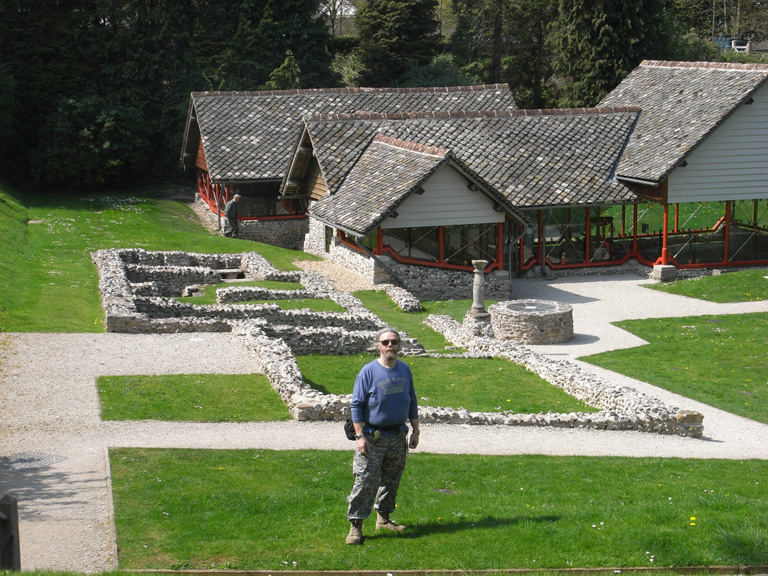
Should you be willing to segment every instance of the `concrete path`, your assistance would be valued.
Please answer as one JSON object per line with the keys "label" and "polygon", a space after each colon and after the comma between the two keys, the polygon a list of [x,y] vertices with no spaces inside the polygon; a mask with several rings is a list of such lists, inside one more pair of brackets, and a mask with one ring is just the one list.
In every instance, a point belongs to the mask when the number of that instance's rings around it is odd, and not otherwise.
{"label": "concrete path", "polygon": [[[352,450],[338,423],[301,423],[197,424],[150,422],[101,422],[95,378],[110,374],[250,373],[255,371],[249,352],[228,334],[127,335],[123,334],[1,334],[0,339],[0,404],[4,410],[0,425],[0,495],[10,493],[20,501],[22,568],[99,572],[116,568],[107,455],[109,446]],[[419,451],[440,453],[521,454],[703,458],[768,458],[768,427],[615,374],[589,366],[605,378],[634,387],[680,408],[696,410],[704,414],[705,437],[697,439],[641,433],[536,428],[474,427],[439,425],[424,425]],[[565,345],[531,347],[538,352],[553,357],[574,359],[587,354],[639,345],[642,341],[609,324],[622,319],[768,311],[768,302],[720,305],[657,293],[642,287],[645,281],[635,276],[621,275],[604,277],[514,281],[513,297],[547,299],[573,304],[576,338]]]}

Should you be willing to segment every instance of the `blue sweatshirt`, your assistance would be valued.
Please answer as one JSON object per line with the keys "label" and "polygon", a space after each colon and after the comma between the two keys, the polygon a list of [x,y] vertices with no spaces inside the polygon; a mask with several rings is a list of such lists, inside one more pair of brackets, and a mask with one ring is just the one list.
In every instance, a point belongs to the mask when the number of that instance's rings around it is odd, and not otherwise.
{"label": "blue sweatshirt", "polygon": [[395,367],[391,369],[382,366],[377,359],[363,367],[356,379],[350,405],[353,422],[366,422],[376,427],[389,426],[403,423],[407,420],[418,418],[418,405],[411,371],[408,365],[398,360]]}

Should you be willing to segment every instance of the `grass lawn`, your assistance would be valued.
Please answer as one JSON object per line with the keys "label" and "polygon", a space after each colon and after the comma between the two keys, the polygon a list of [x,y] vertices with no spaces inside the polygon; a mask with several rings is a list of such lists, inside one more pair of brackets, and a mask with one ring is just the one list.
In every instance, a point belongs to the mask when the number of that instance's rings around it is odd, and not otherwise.
{"label": "grass lawn", "polygon": [[581,358],[585,361],[666,389],[684,396],[763,423],[768,423],[768,314],[757,313],[752,314],[622,321],[615,324],[645,340],[649,343],[639,347],[602,353]]}
{"label": "grass lawn", "polygon": [[346,497],[352,484],[351,452],[239,450],[226,451],[111,448],[110,454],[120,569],[359,570],[474,570],[532,568],[768,565],[768,461],[745,461],[524,456],[505,457],[437,455],[412,452],[406,469],[394,518],[410,527],[404,535],[374,533],[372,517],[364,523],[365,546],[346,547]]}
{"label": "grass lawn", "polygon": [[8,191],[0,188],[0,229],[4,246],[0,253],[0,331],[43,332],[103,332],[103,315],[98,288],[98,275],[89,255],[93,251],[109,248],[143,248],[147,250],[180,250],[207,253],[257,251],[279,269],[296,269],[292,262],[299,259],[317,259],[304,253],[211,234],[201,226],[197,217],[188,205],[163,197],[151,190],[109,194],[74,194],[60,195],[26,194],[22,201]]}
{"label": "grass lawn", "polygon": [[[488,412],[509,411],[519,413],[555,412],[559,413],[596,411],[530,372],[508,361],[500,359],[433,358],[429,357],[407,357],[402,360],[410,365],[413,373],[420,404],[436,407],[463,408],[473,411]],[[337,357],[315,355],[296,358],[305,380],[314,388],[328,394],[350,394],[357,374],[364,365],[372,360],[371,356],[359,356]]]}
{"label": "grass lawn", "polygon": [[648,284],[649,288],[660,291],[709,301],[722,303],[760,301],[768,299],[768,268],[760,268],[730,272],[717,276],[706,276],[663,283]]}
{"label": "grass lawn", "polygon": [[262,374],[244,375],[199,374],[195,375],[114,376],[104,376],[97,379],[102,420],[149,420],[215,422],[240,422],[290,420],[290,415],[285,404],[269,383],[268,379]]}

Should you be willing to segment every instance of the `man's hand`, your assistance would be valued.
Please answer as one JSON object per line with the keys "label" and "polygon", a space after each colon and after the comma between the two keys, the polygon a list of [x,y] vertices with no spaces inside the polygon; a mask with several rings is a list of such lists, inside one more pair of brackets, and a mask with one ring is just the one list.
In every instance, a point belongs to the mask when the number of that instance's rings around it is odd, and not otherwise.
{"label": "man's hand", "polygon": [[416,449],[419,443],[419,433],[417,432],[415,433],[411,433],[410,439],[409,442],[409,448],[411,449]]}
{"label": "man's hand", "polygon": [[357,441],[357,449],[362,455],[367,456],[368,454],[368,442],[365,436],[361,436]]}

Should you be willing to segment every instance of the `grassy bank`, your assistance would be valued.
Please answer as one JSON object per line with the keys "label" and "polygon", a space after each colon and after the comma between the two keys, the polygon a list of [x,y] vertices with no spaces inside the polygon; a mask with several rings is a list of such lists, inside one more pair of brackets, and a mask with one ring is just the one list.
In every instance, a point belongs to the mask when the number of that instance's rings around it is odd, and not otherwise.
{"label": "grassy bank", "polygon": [[8,190],[0,190],[0,228],[4,244],[0,256],[0,331],[45,332],[101,332],[103,315],[98,288],[98,275],[89,255],[92,251],[110,248],[140,248],[148,250],[179,250],[205,253],[257,251],[281,269],[291,269],[293,260],[312,257],[303,253],[278,249],[270,246],[211,234],[203,227],[189,205],[172,199],[161,191],[149,190],[108,194],[26,195],[13,194]]}

